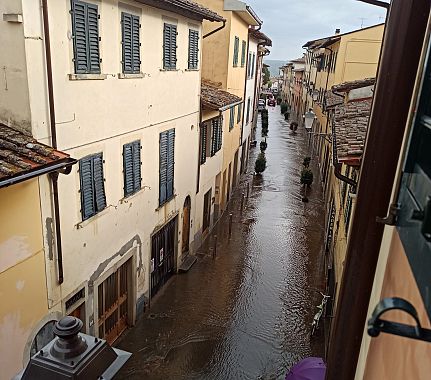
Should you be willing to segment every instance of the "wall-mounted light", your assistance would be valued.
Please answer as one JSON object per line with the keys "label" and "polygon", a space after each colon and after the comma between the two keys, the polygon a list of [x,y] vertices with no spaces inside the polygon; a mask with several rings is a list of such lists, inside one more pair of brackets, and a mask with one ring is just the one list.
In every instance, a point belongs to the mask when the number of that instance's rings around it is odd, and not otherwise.
{"label": "wall-mounted light", "polygon": [[[386,298],[380,301],[375,308],[368,322],[368,334],[372,337],[377,337],[382,332],[422,341],[431,342],[431,330],[422,328],[415,307],[407,301],[401,298],[395,297],[391,298]],[[407,313],[415,320],[416,326],[407,325],[402,323],[386,321],[380,318],[385,313],[391,310],[399,310]]]}

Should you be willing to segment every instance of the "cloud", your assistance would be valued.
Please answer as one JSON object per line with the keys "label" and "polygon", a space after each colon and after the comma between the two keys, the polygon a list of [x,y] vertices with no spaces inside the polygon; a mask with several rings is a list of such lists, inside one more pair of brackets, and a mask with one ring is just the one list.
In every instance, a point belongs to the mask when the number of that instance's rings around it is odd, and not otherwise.
{"label": "cloud", "polygon": [[245,0],[256,12],[264,22],[262,29],[273,41],[270,59],[290,60],[299,56],[303,53],[302,45],[309,40],[332,35],[336,28],[340,28],[342,33],[361,28],[362,23],[364,28],[384,21],[385,13],[384,9],[354,0]]}

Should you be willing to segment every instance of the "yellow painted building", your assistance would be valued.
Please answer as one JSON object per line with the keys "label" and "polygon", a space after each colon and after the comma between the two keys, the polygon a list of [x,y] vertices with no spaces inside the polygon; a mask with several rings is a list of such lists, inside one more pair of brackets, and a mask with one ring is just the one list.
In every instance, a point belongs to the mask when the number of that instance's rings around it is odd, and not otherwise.
{"label": "yellow painted building", "polygon": [[315,114],[315,118],[310,135],[311,155],[313,159],[317,160],[326,203],[326,235],[325,250],[328,257],[328,279],[332,284],[328,285],[336,300],[338,297],[337,290],[341,282],[349,232],[348,225],[356,201],[354,187],[336,177],[333,170],[337,165],[340,173],[354,181],[359,177],[358,166],[352,167],[346,164],[334,165],[333,156],[333,138],[329,107],[331,87],[345,83],[375,77],[377,70],[384,28],[384,24],[379,24],[374,26],[342,34],[337,30],[334,35],[326,38],[321,38],[307,42],[304,46],[307,50],[303,102],[305,111],[311,108]]}

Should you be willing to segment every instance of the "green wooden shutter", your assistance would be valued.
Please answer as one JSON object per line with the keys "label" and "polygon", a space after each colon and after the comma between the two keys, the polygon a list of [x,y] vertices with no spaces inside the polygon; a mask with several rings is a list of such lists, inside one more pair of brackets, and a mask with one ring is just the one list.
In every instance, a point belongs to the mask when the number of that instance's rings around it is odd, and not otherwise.
{"label": "green wooden shutter", "polygon": [[95,194],[96,206],[96,211],[99,212],[106,207],[106,199],[104,186],[103,165],[103,158],[101,153],[93,156],[93,166],[94,174],[93,174]]}
{"label": "green wooden shutter", "polygon": [[99,28],[98,23],[99,19],[98,10],[98,6],[93,4],[87,4],[87,14],[88,36],[88,43],[89,65],[90,63],[89,72],[92,73],[100,73],[100,64],[99,41]]}
{"label": "green wooden shutter", "polygon": [[85,157],[79,161],[80,186],[81,204],[81,210],[82,220],[85,220],[95,214],[95,197],[93,185],[93,165],[91,157]]}
{"label": "green wooden shutter", "polygon": [[123,69],[123,73],[139,73],[141,61],[140,60],[140,24],[139,17],[128,13],[122,12],[122,36],[123,58],[122,63]]}
{"label": "green wooden shutter", "polygon": [[207,125],[205,124],[201,124],[200,131],[200,154],[201,152],[200,159],[200,164],[204,164],[206,161],[206,155],[207,135]]}
{"label": "green wooden shutter", "polygon": [[167,191],[167,199],[171,199],[173,197],[174,185],[174,166],[175,162],[174,158],[175,136],[175,129],[172,129],[168,131],[168,138],[167,161],[167,186],[166,184]]}
{"label": "green wooden shutter", "polygon": [[167,197],[167,191],[166,187],[167,179],[167,158],[168,140],[168,136],[167,132],[162,132],[159,136],[159,195],[159,205],[165,204]]}
{"label": "green wooden shutter", "polygon": [[177,48],[176,44],[177,34],[177,27],[176,25],[164,23],[163,54],[163,59],[164,69],[176,69],[176,60],[177,62],[176,53]]}
{"label": "green wooden shutter", "polygon": [[241,60],[241,67],[244,67],[245,65],[246,52],[246,48],[247,44],[246,41],[242,41],[242,45]]}
{"label": "green wooden shutter", "polygon": [[127,13],[122,12],[122,48],[123,52],[122,57],[122,61],[123,73],[133,73],[132,44],[132,15]]}
{"label": "green wooden shutter", "polygon": [[134,192],[136,192],[141,189],[141,184],[142,180],[141,175],[141,145],[140,141],[136,141],[132,143],[133,153],[132,151],[133,159],[133,188]]}
{"label": "green wooden shutter", "polygon": [[229,126],[229,130],[232,130],[234,126],[235,109],[235,107],[231,107],[230,110],[230,115]]}
{"label": "green wooden shutter", "polygon": [[234,51],[233,62],[233,66],[236,67],[238,66],[238,62],[239,46],[239,38],[237,37],[235,37],[234,44]]}
{"label": "green wooden shutter", "polygon": [[218,141],[218,134],[217,125],[213,119],[211,122],[211,156],[214,156],[217,151]]}
{"label": "green wooden shutter", "polygon": [[250,77],[252,78],[254,77],[255,65],[255,60],[256,56],[255,53],[253,53],[252,58],[251,72]]}
{"label": "green wooden shutter", "polygon": [[123,161],[124,183],[124,195],[127,196],[134,192],[133,169],[133,149],[132,144],[125,144],[123,147]]}
{"label": "green wooden shutter", "polygon": [[222,117],[220,117],[216,119],[217,129],[218,133],[218,137],[217,142],[218,140],[217,151],[218,151],[221,149],[222,145],[222,130],[223,121]]}
{"label": "green wooden shutter", "polygon": [[198,69],[198,64],[199,50],[198,46],[199,42],[199,32],[195,30],[189,29],[189,41],[188,62],[188,68],[191,69]]}
{"label": "green wooden shutter", "polygon": [[242,103],[241,103],[239,104],[238,105],[238,109],[237,113],[238,111],[237,118],[237,123],[240,123],[241,119],[242,107]]}
{"label": "green wooden shutter", "polygon": [[249,121],[250,111],[251,101],[250,96],[247,101],[247,105],[246,118],[246,123],[250,122]]}

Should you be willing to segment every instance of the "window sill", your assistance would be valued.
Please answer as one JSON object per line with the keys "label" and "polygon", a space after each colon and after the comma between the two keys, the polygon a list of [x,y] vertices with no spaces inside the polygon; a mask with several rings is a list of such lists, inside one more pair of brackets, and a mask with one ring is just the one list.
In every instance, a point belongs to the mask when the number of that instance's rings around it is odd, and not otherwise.
{"label": "window sill", "polygon": [[119,203],[122,204],[127,203],[131,200],[137,196],[142,193],[145,188],[147,188],[149,187],[144,185],[137,191],[126,196],[125,196],[119,200]]}
{"label": "window sill", "polygon": [[162,69],[158,69],[162,72],[175,72],[180,71],[180,70],[176,68],[174,69],[168,69],[160,68]]}
{"label": "window sill", "polygon": [[68,74],[69,80],[103,80],[107,79],[107,74]]}
{"label": "window sill", "polygon": [[171,201],[177,197],[177,196],[175,193],[171,198],[167,199],[164,203],[158,206],[155,210],[157,212],[159,211]]}
{"label": "window sill", "polygon": [[109,212],[109,210],[110,206],[108,204],[104,209],[97,213],[87,219],[80,222],[75,225],[76,228],[79,229],[83,228],[95,221],[98,218],[103,216]]}
{"label": "window sill", "polygon": [[145,76],[145,74],[141,72],[139,73],[119,73],[118,76],[119,79],[135,79],[144,78]]}
{"label": "window sill", "polygon": [[193,69],[187,68],[189,69],[185,69],[185,71],[193,72],[197,72],[201,70],[199,68]]}

